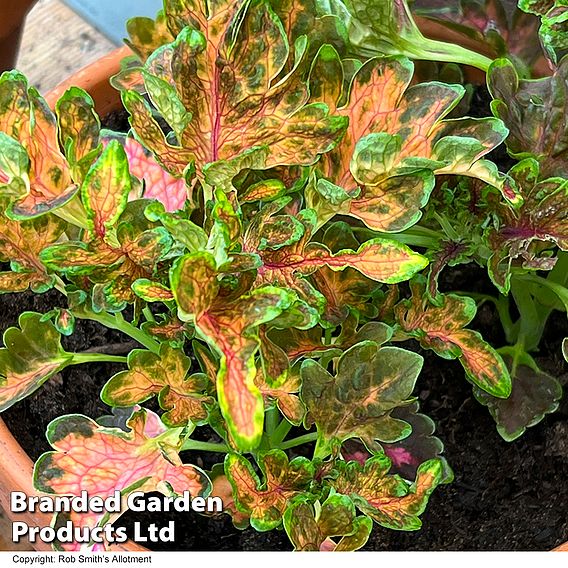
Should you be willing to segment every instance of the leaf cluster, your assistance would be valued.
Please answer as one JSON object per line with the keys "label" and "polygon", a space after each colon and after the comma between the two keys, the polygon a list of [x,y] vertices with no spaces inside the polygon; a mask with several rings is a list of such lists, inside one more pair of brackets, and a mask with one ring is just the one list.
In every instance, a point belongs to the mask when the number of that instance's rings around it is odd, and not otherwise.
{"label": "leaf cluster", "polygon": [[[431,492],[453,478],[432,421],[422,413],[415,394],[424,359],[419,351],[400,346],[408,340],[461,364],[478,400],[489,408],[503,438],[513,439],[557,407],[561,392],[556,379],[542,373],[529,353],[537,348],[550,312],[568,308],[566,200],[566,59],[559,61],[552,75],[536,80],[524,79],[535,60],[517,64],[525,45],[514,45],[514,26],[493,35],[499,55],[518,54],[518,58],[494,60],[454,43],[426,39],[419,26],[429,2],[413,13],[405,1],[167,0],[156,19],[137,18],[127,24],[133,55],[113,79],[129,118],[129,133],[104,131],[90,95],[77,87],[66,91],[53,110],[18,71],[0,76],[0,259],[9,263],[0,274],[0,293],[58,289],[63,303],[46,314],[25,313],[5,335],[0,357],[0,409],[8,408],[69,365],[111,361],[125,366],[102,388],[101,397],[113,412],[96,422],[82,415],[63,416],[50,424],[47,438],[54,449],[37,460],[34,477],[38,491],[71,495],[83,489],[104,498],[117,488],[125,495],[134,490],[221,496],[235,525],[265,531],[283,527],[297,550],[356,550],[365,545],[374,523],[396,530],[417,530]],[[467,117],[468,85],[441,82],[439,69],[425,79],[412,60],[471,65],[487,71],[493,116]],[[70,335],[79,320],[91,320],[121,332],[139,344],[126,358],[103,353],[69,353],[61,347],[61,335]],[[443,290],[444,268],[474,262],[484,267],[497,290],[496,296]],[[508,345],[497,349],[469,326],[482,302],[492,302],[503,323]],[[186,450],[220,453],[219,462],[208,473],[181,460]],[[503,142],[515,164],[505,173],[489,158]],[[77,515],[72,522],[92,526],[109,520],[97,515]],[[478,3],[464,2],[459,25],[463,29]],[[513,322],[509,308],[509,291],[522,317]],[[140,406],[155,397],[157,414]],[[499,2],[488,2],[485,11],[498,10]]]}

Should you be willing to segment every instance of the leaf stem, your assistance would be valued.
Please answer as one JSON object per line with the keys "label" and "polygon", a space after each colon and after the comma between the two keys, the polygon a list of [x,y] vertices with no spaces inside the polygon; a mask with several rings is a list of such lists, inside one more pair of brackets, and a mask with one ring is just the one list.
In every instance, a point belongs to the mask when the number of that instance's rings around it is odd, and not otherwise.
{"label": "leaf stem", "polygon": [[511,278],[511,292],[520,315],[519,320],[520,326],[516,344],[521,344],[526,351],[530,351],[537,348],[545,328],[546,318],[539,317],[539,311],[531,293],[530,288],[522,284],[517,278]]}
{"label": "leaf stem", "polygon": [[144,316],[148,322],[155,322],[155,318],[150,309],[148,306],[145,306],[142,311]]}
{"label": "leaf stem", "polygon": [[431,39],[424,36],[420,33],[419,41],[407,41],[400,37],[400,44],[403,48],[403,53],[412,59],[462,64],[475,67],[485,72],[487,72],[492,62],[492,59],[459,45]]}
{"label": "leaf stem", "polygon": [[278,409],[275,404],[267,410],[266,415],[266,433],[271,440],[273,434],[276,429],[278,425],[279,419],[279,413]]}
{"label": "leaf stem", "polygon": [[121,314],[116,314],[112,315],[105,312],[98,314],[91,311],[77,314],[77,317],[99,322],[109,328],[118,330],[127,335],[154,353],[159,355],[160,343],[150,337],[140,329],[124,319]]}
{"label": "leaf stem", "polygon": [[274,431],[271,437],[271,446],[275,448],[280,447],[283,441],[286,437],[292,428],[292,424],[285,419],[283,419]]}
{"label": "leaf stem", "polygon": [[478,304],[478,308],[486,301],[493,303],[496,309],[508,343],[512,344],[516,342],[516,337],[518,333],[518,325],[512,321],[510,313],[509,296],[503,296],[495,297],[487,294],[483,294],[466,292],[453,292],[460,295],[468,296],[475,300]]}
{"label": "leaf stem", "polygon": [[303,444],[312,442],[316,441],[318,435],[317,432],[313,432],[306,434],[281,443],[279,446],[280,449],[284,450],[292,448]]}
{"label": "leaf stem", "polygon": [[66,297],[67,297],[67,293],[65,284],[63,280],[62,280],[60,276],[55,274],[54,277],[55,283],[54,287],[62,294]]}
{"label": "leaf stem", "polygon": [[111,355],[103,353],[92,353],[88,352],[86,353],[77,353],[73,354],[73,358],[70,364],[80,364],[96,362],[104,362],[127,363],[127,357],[123,356]]}
{"label": "leaf stem", "polygon": [[195,450],[200,451],[206,451],[220,453],[227,453],[231,450],[226,444],[206,442],[196,440],[188,439],[182,444],[181,451]]}

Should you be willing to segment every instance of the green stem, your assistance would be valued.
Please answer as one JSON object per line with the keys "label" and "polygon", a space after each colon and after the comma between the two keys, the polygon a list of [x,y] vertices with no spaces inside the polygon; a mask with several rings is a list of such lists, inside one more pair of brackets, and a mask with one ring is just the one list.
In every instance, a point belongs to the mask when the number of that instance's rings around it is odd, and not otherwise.
{"label": "green stem", "polygon": [[312,442],[316,441],[318,435],[317,432],[312,432],[290,440],[281,443],[279,448],[283,450],[289,449],[303,444]]}
{"label": "green stem", "polygon": [[411,58],[423,60],[453,63],[462,64],[475,67],[485,72],[487,72],[493,60],[474,51],[473,51],[458,45],[430,39],[422,36],[419,43],[402,41],[405,53]]}
{"label": "green stem", "polygon": [[127,321],[119,314],[112,315],[105,312],[98,314],[94,312],[86,312],[88,313],[78,314],[77,317],[96,321],[109,328],[118,330],[129,336],[154,353],[159,355],[160,347],[160,343],[151,338],[144,332],[137,327]]}
{"label": "green stem", "polygon": [[511,376],[515,378],[518,365],[521,364],[527,366],[537,373],[541,371],[533,358],[527,353],[522,342],[519,342],[514,345],[502,347],[496,350],[499,354],[511,357]]}
{"label": "green stem", "polygon": [[269,438],[272,439],[272,436],[278,425],[279,419],[279,413],[278,409],[275,405],[267,410],[266,415],[266,432]]}
{"label": "green stem", "polygon": [[193,450],[206,451],[220,453],[227,453],[230,451],[229,447],[225,444],[220,443],[216,443],[204,442],[196,440],[188,439],[183,444],[181,449],[182,451]]}
{"label": "green stem", "polygon": [[446,236],[451,240],[455,242],[460,242],[460,236],[454,229],[449,221],[445,216],[441,215],[434,211],[433,215],[440,225]]}
{"label": "green stem", "polygon": [[520,282],[516,277],[511,278],[511,291],[516,305],[519,312],[519,322],[520,326],[517,339],[517,343],[522,345],[526,351],[530,351],[538,347],[545,327],[546,320],[540,317],[534,300],[528,287]]}
{"label": "green stem", "polygon": [[563,285],[559,284],[548,278],[544,278],[535,274],[526,274],[521,276],[515,277],[518,280],[535,284],[546,288],[553,292],[557,298],[561,301],[564,307],[568,314],[568,290]]}
{"label": "green stem", "polygon": [[109,355],[102,353],[75,353],[71,362],[72,365],[79,364],[89,363],[96,362],[106,362],[127,363],[127,357],[123,356],[119,356]]}
{"label": "green stem", "polygon": [[283,419],[274,431],[271,437],[271,446],[275,448],[279,447],[290,431],[293,425],[285,419]]}
{"label": "green stem", "polygon": [[506,339],[509,344],[514,344],[516,341],[519,326],[513,322],[510,313],[509,297],[503,296],[495,297],[490,295],[465,292],[454,292],[460,295],[469,296],[477,302],[479,308],[483,302],[488,301],[494,304],[497,310],[498,315],[505,334]]}
{"label": "green stem", "polygon": [[67,297],[67,293],[65,284],[63,280],[57,275],[54,275],[55,284],[55,288],[66,297]]}
{"label": "green stem", "polygon": [[144,316],[148,322],[155,322],[155,318],[150,309],[148,306],[145,306],[142,311],[144,315]]}

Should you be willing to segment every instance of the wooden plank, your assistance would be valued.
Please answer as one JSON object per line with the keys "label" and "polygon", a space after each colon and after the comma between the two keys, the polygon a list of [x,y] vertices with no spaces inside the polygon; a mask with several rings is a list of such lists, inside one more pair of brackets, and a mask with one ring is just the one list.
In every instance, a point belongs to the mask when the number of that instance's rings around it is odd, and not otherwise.
{"label": "wooden plank", "polygon": [[114,44],[102,35],[59,0],[40,0],[28,15],[25,26],[17,64],[17,68],[29,77],[31,83],[44,93],[57,85],[71,74],[116,48]]}

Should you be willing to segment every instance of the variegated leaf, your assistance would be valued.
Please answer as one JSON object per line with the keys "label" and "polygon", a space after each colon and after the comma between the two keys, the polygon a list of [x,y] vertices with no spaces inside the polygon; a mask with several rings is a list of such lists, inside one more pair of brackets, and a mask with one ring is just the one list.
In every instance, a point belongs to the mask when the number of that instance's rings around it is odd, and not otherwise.
{"label": "variegated leaf", "polygon": [[507,368],[502,358],[489,344],[484,341],[479,332],[464,328],[473,320],[476,313],[476,306],[474,300],[468,297],[451,294],[440,295],[438,305],[431,304],[424,292],[424,285],[416,280],[412,285],[412,300],[402,300],[395,308],[396,320],[402,331],[418,340],[423,347],[434,350],[440,356],[447,359],[459,359],[465,369],[468,380],[490,394],[500,398],[507,398],[511,392],[511,379]]}
{"label": "variegated leaf", "polygon": [[50,321],[42,321],[42,314],[30,312],[23,312],[18,319],[19,327],[12,327],[6,330],[3,336],[4,347],[0,351],[0,411],[3,411],[35,391],[47,380],[71,363],[73,355],[65,352],[61,346],[61,335]]}
{"label": "variegated leaf", "polygon": [[208,377],[200,373],[188,376],[191,361],[183,352],[163,343],[158,354],[143,350],[132,350],[128,357],[129,370],[118,373],[107,382],[101,393],[102,400],[111,406],[130,407],[143,402],[157,394],[161,408],[168,411],[162,417],[163,422],[169,426],[184,426],[190,421],[197,424],[203,424],[207,418],[207,405],[212,405],[214,401],[207,394]]}
{"label": "variegated leaf", "polygon": [[290,461],[284,452],[280,450],[273,450],[259,456],[258,461],[263,478],[261,482],[248,460],[239,454],[228,454],[225,460],[225,472],[232,486],[236,504],[238,510],[250,516],[250,523],[257,531],[266,531],[271,530],[281,525],[283,515],[293,497],[299,493],[307,489],[314,476],[314,466],[307,458],[297,457]]}
{"label": "variegated leaf", "polygon": [[[123,100],[132,117],[131,122],[136,136],[173,175],[181,176],[188,165],[194,162],[198,173],[211,162],[230,162],[245,152],[261,146],[267,150],[262,167],[267,168],[281,164],[313,164],[319,155],[332,149],[346,126],[346,118],[330,116],[327,106],[321,103],[308,103],[308,90],[300,79],[306,53],[305,38],[299,48],[294,65],[283,77],[278,76],[289,62],[290,49],[281,21],[267,1],[240,2],[219,6],[169,4],[166,10],[169,28],[178,37],[152,55],[146,63],[146,86],[150,90],[149,81],[163,80],[176,87],[172,94],[191,117],[189,123],[178,132],[177,141],[169,143],[140,95],[132,91],[124,93]],[[162,98],[156,92],[152,99],[158,110],[166,119],[172,104],[172,97]]]}
{"label": "variegated leaf", "polygon": [[422,525],[419,517],[424,511],[430,495],[438,485],[444,481],[444,467],[442,462],[436,459],[425,462],[419,467],[415,482],[411,485],[398,476],[389,474],[390,461],[384,454],[371,457],[362,467],[358,462],[338,462],[339,475],[330,483],[338,493],[351,496],[359,510],[383,527],[398,530],[410,531],[420,529]]}
{"label": "variegated leaf", "polygon": [[[189,490],[192,497],[209,495],[210,482],[205,473],[195,466],[183,464],[178,454],[181,444],[182,428],[166,429],[156,414],[145,410],[136,410],[127,422],[128,432],[117,428],[101,426],[83,415],[62,416],[48,425],[47,438],[54,450],[43,454],[37,462],[34,471],[34,485],[37,490],[56,495],[80,495],[83,490],[88,492],[90,498],[97,496],[105,499],[118,491],[125,496],[135,490],[143,492],[160,491],[166,495],[175,494],[180,495]],[[70,519],[76,527],[94,527],[108,520],[109,513],[72,513],[59,513],[58,520]],[[80,544],[76,542],[64,545],[65,550],[79,550]]]}
{"label": "variegated leaf", "polygon": [[302,385],[301,396],[309,411],[305,421],[307,427],[315,422],[318,432],[315,456],[323,458],[330,454],[337,454],[343,442],[351,438],[360,438],[371,451],[381,451],[379,442],[393,443],[406,437],[411,433],[410,424],[391,416],[393,410],[412,402],[411,395],[423,361],[420,355],[394,347],[381,347],[371,341],[363,341],[344,353],[337,364],[337,372],[334,377],[318,363],[312,360],[305,360],[301,367]]}

